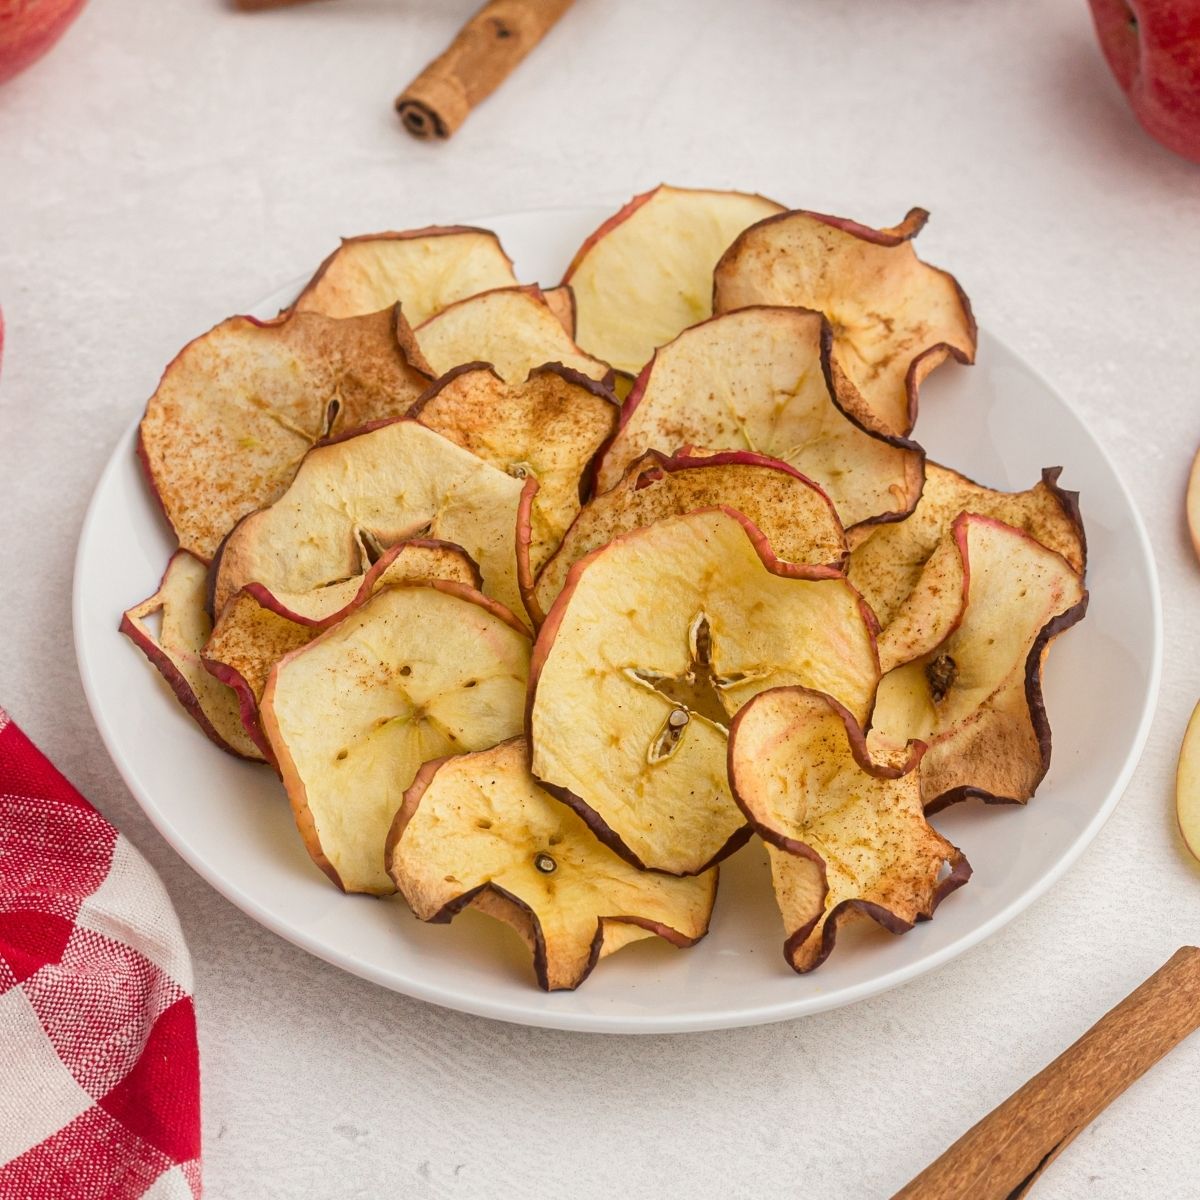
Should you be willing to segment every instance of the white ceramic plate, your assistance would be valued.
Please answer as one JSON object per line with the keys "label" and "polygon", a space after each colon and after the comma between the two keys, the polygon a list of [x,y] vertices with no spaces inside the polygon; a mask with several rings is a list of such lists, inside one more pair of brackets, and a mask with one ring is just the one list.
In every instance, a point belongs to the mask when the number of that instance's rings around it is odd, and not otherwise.
{"label": "white ceramic plate", "polygon": [[[1003,926],[1059,878],[1097,832],[1125,788],[1146,739],[1158,686],[1161,655],[1160,601],[1152,554],[1143,526],[1110,461],[1070,407],[1012,351],[984,333],[977,367],[945,366],[924,387],[917,435],[933,457],[991,485],[1012,490],[1032,485],[1044,465],[1064,464],[1063,485],[1081,492],[1089,542],[1090,613],[1056,643],[1048,662],[1044,689],[1055,738],[1052,769],[1028,809],[963,804],[934,818],[937,827],[964,850],[975,868],[971,882],[941,905],[935,919],[898,938],[873,929],[844,933],[832,958],[811,976],[797,976],[783,963],[781,930],[761,851],[750,845],[724,866],[711,933],[695,948],[681,952],[656,941],[642,942],[605,961],[576,993],[545,994],[536,989],[525,949],[508,929],[468,911],[451,926],[423,926],[398,902],[340,895],[311,863],[296,833],[281,787],[270,772],[223,755],[199,733],[140,653],[116,631],[121,611],[154,591],[174,542],[140,475],[134,453],[134,426],[124,435],[96,488],[77,551],[73,626],[82,680],[101,735],[126,783],[164,837],[213,886],[266,927],[332,963],[407,995],[488,1017],[548,1027],[622,1033],[702,1030],[792,1018],[860,1000],[942,965]],[[513,215],[482,222],[499,233],[523,279],[556,282],[575,247],[609,212],[591,207]],[[271,315],[296,292],[299,283],[257,306],[259,315]],[[131,416],[140,415],[141,397],[127,397]]]}

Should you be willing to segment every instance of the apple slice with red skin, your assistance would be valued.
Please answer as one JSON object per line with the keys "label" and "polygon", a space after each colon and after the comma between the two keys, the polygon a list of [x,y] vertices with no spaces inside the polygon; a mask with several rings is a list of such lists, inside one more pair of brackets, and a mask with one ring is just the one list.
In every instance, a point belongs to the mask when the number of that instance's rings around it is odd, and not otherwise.
{"label": "apple slice with red skin", "polygon": [[369,313],[400,301],[411,323],[416,326],[454,302],[483,291],[517,285],[511,261],[493,232],[466,226],[433,226],[409,231],[372,234],[343,239],[339,248],[326,258],[292,305],[293,311],[314,311],[333,317],[349,317]]}
{"label": "apple slice with red skin", "polygon": [[648,448],[664,449],[691,443],[713,448],[745,449],[782,459],[822,486],[833,501],[844,526],[899,519],[911,511],[922,491],[924,452],[914,441],[873,431],[843,409],[828,387],[823,361],[833,349],[831,327],[821,314],[806,309],[757,306],[723,314],[683,331],[674,341],[658,349],[641,373],[622,409],[620,429],[597,469],[597,488],[613,487],[630,462]]}
{"label": "apple slice with red skin", "polygon": [[827,566],[782,563],[761,533],[742,513],[715,507],[664,520],[620,535],[575,563],[537,638],[531,674],[528,726],[533,773],[544,787],[573,807],[602,840],[636,866],[681,875],[700,873],[745,842],[749,829],[729,793],[726,772],[726,733],[731,716],[752,696],[771,687],[797,683],[829,690],[865,721],[879,676],[873,620],[858,594],[839,572]]}
{"label": "apple slice with red skin", "polygon": [[383,895],[395,890],[385,868],[385,841],[404,794],[425,761],[486,748],[521,732],[530,652],[529,634],[511,613],[481,593],[457,583],[438,581],[387,586],[313,641],[287,655],[272,668],[261,702],[260,721],[273,750],[302,838],[316,864],[344,891]]}
{"label": "apple slice with red skin", "polygon": [[798,306],[822,312],[830,323],[833,340],[824,361],[829,387],[842,409],[865,427],[892,435],[908,435],[916,422],[919,386],[928,373],[951,356],[963,363],[973,363],[978,332],[966,297],[954,277],[917,259],[912,243],[929,216],[924,209],[912,209],[898,227],[877,230],[843,218],[799,210],[766,218],[739,235],[714,270],[714,311],[721,313],[754,305]]}
{"label": "apple slice with red skin", "polygon": [[265,323],[249,317],[232,317],[187,345],[167,368],[139,426],[138,454],[151,487],[183,548],[207,560],[213,556],[222,539],[240,518],[272,501],[286,488],[307,451],[320,441],[377,420],[401,416],[427,387],[432,378],[399,307],[338,321],[310,312]]}
{"label": "apple slice with red skin", "polygon": [[929,826],[924,816],[916,767],[925,748],[921,743],[877,745],[871,758],[862,727],[846,709],[824,693],[788,686],[759,694],[738,712],[729,731],[729,775],[733,795],[755,831],[767,842],[776,896],[787,933],[785,958],[800,973],[816,969],[832,952],[840,926],[853,917],[868,917],[894,934],[908,931],[916,921],[931,918],[938,902],[969,879],[972,870],[961,852]]}
{"label": "apple slice with red skin", "polygon": [[1022,531],[987,517],[965,512],[955,519],[947,538],[925,564],[919,582],[878,639],[882,677],[876,697],[871,736],[892,743],[918,738],[929,745],[919,771],[922,799],[928,811],[936,811],[956,801],[974,797],[993,803],[1024,803],[1034,793],[1050,765],[1051,732],[1041,693],[1041,672],[1050,641],[1083,617],[1088,602],[1081,575],[1062,557]]}
{"label": "apple slice with red skin", "polygon": [[576,339],[585,350],[620,370],[636,374],[659,346],[712,313],[712,268],[741,230],[767,216],[784,211],[781,206],[760,196],[737,192],[677,188],[664,185],[637,196],[590,235],[576,254],[563,280],[574,289],[577,316]]}
{"label": "apple slice with red skin", "polygon": [[542,297],[562,326],[569,337],[574,341],[577,321],[576,307],[573,289],[566,283],[546,289],[542,293]]}
{"label": "apple slice with red skin", "polygon": [[632,942],[657,936],[678,946],[690,946],[706,934],[717,887],[716,868],[696,877],[680,878],[635,869],[600,842],[577,815],[542,789],[529,773],[526,740],[518,737],[487,750],[424,764],[409,788],[388,837],[386,854],[390,875],[417,917],[425,921],[447,922],[469,905],[511,925],[532,949],[537,981],[544,990],[575,989],[588,977],[598,960]]}
{"label": "apple slice with red skin", "polygon": [[[235,756],[261,761],[264,756],[241,725],[238,695],[204,670],[200,655],[212,627],[204,606],[208,565],[187,551],[179,550],[172,554],[156,593],[124,613],[119,628],[146,656],[163,677],[189,715],[215,744]],[[161,614],[160,631],[156,636],[148,622],[155,614]]]}

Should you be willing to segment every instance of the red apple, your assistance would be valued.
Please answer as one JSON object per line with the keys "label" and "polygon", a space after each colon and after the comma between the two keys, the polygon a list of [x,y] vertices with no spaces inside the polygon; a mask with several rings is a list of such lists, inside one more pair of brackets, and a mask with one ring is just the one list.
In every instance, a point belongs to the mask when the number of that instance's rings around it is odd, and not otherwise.
{"label": "red apple", "polygon": [[4,82],[24,69],[50,49],[81,10],[85,0],[0,0],[0,83]]}
{"label": "red apple", "polygon": [[1181,156],[1200,163],[1200,7],[1192,0],[1090,0],[1095,26],[1107,61],[1140,123],[1158,141]]}

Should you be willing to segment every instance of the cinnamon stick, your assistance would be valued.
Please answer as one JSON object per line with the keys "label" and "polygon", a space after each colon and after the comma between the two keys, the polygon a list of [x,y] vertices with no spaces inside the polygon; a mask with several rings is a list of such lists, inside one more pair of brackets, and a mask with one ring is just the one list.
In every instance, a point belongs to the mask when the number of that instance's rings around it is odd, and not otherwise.
{"label": "cinnamon stick", "polygon": [[1085,1033],[1076,1043],[954,1143],[945,1153],[892,1198],[896,1200],[1016,1200],[1027,1195],[1047,1166],[1105,1107],[1183,1039],[1200,1027],[1200,949],[1184,946],[1167,963]]}
{"label": "cinnamon stick", "polygon": [[447,138],[458,129],[474,107],[493,92],[537,44],[571,4],[572,0],[490,0],[464,25],[446,51],[427,66],[397,98],[394,104],[406,129],[417,138]]}

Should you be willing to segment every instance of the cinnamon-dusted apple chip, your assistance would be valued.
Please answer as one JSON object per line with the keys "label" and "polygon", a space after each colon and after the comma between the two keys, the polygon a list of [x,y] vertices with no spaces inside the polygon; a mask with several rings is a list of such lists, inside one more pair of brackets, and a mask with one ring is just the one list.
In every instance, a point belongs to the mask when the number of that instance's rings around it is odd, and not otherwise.
{"label": "cinnamon-dusted apple chip", "polygon": [[987,488],[948,468],[929,462],[926,467],[926,484],[915,510],[903,521],[857,531],[851,535],[850,577],[885,627],[916,584],[925,563],[949,531],[955,518],[965,510],[989,517],[1024,531],[1049,548],[1062,555],[1076,572],[1083,573],[1086,560],[1086,542],[1076,493],[1061,489],[1057,482],[1062,468],[1044,468],[1040,483],[1025,491],[1010,493]]}
{"label": "cinnamon-dusted apple chip", "polygon": [[290,487],[275,503],[245,518],[227,538],[214,565],[213,611],[218,614],[231,597],[246,584],[257,581],[273,592],[304,592],[362,574],[389,546],[415,537],[431,537],[460,545],[480,567],[484,591],[511,608],[521,603],[516,584],[514,537],[521,482],[413,419],[401,419],[316,448],[305,457]]}
{"label": "cinnamon-dusted apple chip", "polygon": [[399,307],[348,320],[335,320],[308,312],[266,323],[249,317],[232,317],[187,345],[169,365],[148,405],[139,429],[138,452],[151,486],[183,548],[210,560],[223,537],[242,516],[270,502],[288,485],[305,453],[319,441],[374,421],[403,415],[432,380]]}
{"label": "cinnamon-dusted apple chip", "polygon": [[[200,653],[212,629],[205,607],[207,565],[187,551],[179,550],[172,555],[156,593],[124,613],[119,627],[158,670],[190,716],[216,745],[238,756],[261,761],[263,756],[241,725],[238,695],[204,670]],[[149,619],[160,613],[160,630],[157,637],[149,623]]]}
{"label": "cinnamon-dusted apple chip", "polygon": [[609,365],[583,352],[571,338],[539,287],[525,286],[493,290],[455,302],[419,326],[414,332],[422,352],[437,377],[464,364],[489,363],[501,378],[513,383],[523,381],[532,369],[547,363],[560,363],[593,379],[602,380],[611,374]]}
{"label": "cinnamon-dusted apple chip", "polygon": [[532,949],[537,980],[545,990],[573,989],[585,980],[599,959],[632,942],[656,935],[678,946],[691,946],[706,933],[716,890],[716,868],[696,877],[680,878],[637,870],[602,844],[576,814],[546,793],[528,773],[526,740],[518,738],[488,750],[424,765],[409,789],[387,840],[388,869],[398,888],[420,920],[448,921],[469,904],[513,926]]}
{"label": "cinnamon-dusted apple chip", "polygon": [[890,434],[906,435],[915,424],[920,382],[950,356],[965,364],[974,361],[977,331],[967,298],[952,276],[919,260],[911,244],[929,217],[924,209],[912,209],[898,227],[876,230],[849,220],[805,211],[788,212],[765,220],[745,231],[723,256],[714,271],[714,309],[720,313],[755,305],[792,305],[821,311],[831,323],[832,343],[826,362],[830,387],[845,410],[866,425]]}
{"label": "cinnamon-dusted apple chip", "polygon": [[717,261],[742,230],[765,217],[784,211],[781,206],[760,196],[740,192],[685,189],[664,185],[634,198],[585,240],[563,278],[574,290],[577,314],[576,339],[583,348],[619,370],[637,373],[658,347],[672,340],[682,330],[712,314],[712,271]]}
{"label": "cinnamon-dusted apple chip", "polygon": [[[746,451],[724,452],[699,457],[686,453],[669,456],[650,450],[633,463],[615,487],[592,498],[571,524],[557,551],[538,576],[531,596],[526,590],[526,608],[539,624],[564,585],[569,570],[580,558],[622,534],[660,519],[722,504],[741,512],[762,531],[776,556],[786,562],[844,566],[846,555],[845,535],[828,496],[809,480],[785,463]],[[519,568],[524,549],[518,538]]]}
{"label": "cinnamon-dusted apple chip", "polygon": [[489,290],[518,284],[510,260],[492,231],[462,226],[435,226],[410,231],[373,234],[343,239],[340,247],[326,258],[294,303],[293,311],[315,311],[333,317],[357,316],[400,302],[414,327],[457,300]]}
{"label": "cinnamon-dusted apple chip", "polygon": [[749,834],[730,794],[726,777],[726,739],[730,718],[752,695],[769,688],[798,683],[829,691],[864,721],[879,677],[873,624],[857,593],[834,568],[782,563],[750,520],[733,510],[716,508],[664,520],[621,535],[575,564],[537,639],[532,670],[529,724],[533,773],[545,787],[574,808],[601,838],[635,865],[676,874],[697,874],[737,848]]}
{"label": "cinnamon-dusted apple chip", "polygon": [[876,738],[894,742],[916,737],[929,745],[919,771],[922,799],[929,812],[970,796],[993,802],[1024,802],[1033,794],[1049,766],[1052,737],[1041,694],[1041,668],[1051,640],[1083,617],[1088,602],[1081,575],[1062,557],[1022,531],[987,517],[965,512],[954,521],[948,536],[926,563],[918,583],[878,639],[882,677],[872,720],[872,746]]}
{"label": "cinnamon-dusted apple chip", "polygon": [[285,657],[272,669],[261,702],[261,723],[271,745],[303,839],[313,859],[344,891],[386,894],[394,890],[386,871],[384,848],[391,823],[420,766],[433,759],[490,747],[521,732],[531,641],[519,622],[502,606],[462,584],[436,581],[387,587],[313,641]]}
{"label": "cinnamon-dusted apple chip", "polygon": [[832,951],[840,925],[851,916],[867,916],[892,933],[906,932],[919,919],[928,919],[942,898],[968,880],[971,870],[963,854],[929,826],[923,812],[916,768],[922,745],[876,745],[874,761],[867,753],[864,731],[851,714],[825,694],[793,686],[760,694],[738,713],[730,730],[729,765],[732,792],[755,830],[767,842],[776,896],[786,929],[785,957],[798,973],[818,967]]}
{"label": "cinnamon-dusted apple chip", "polygon": [[686,444],[755,451],[787,462],[825,488],[846,527],[880,519],[893,520],[911,511],[922,491],[924,453],[915,442],[868,430],[841,409],[830,393],[822,366],[822,351],[828,352],[829,326],[821,314],[802,309],[754,307],[718,316],[682,332],[675,340],[657,350],[622,407],[621,427],[597,470],[597,486],[601,491],[613,486],[631,461],[648,448],[667,450]]}

